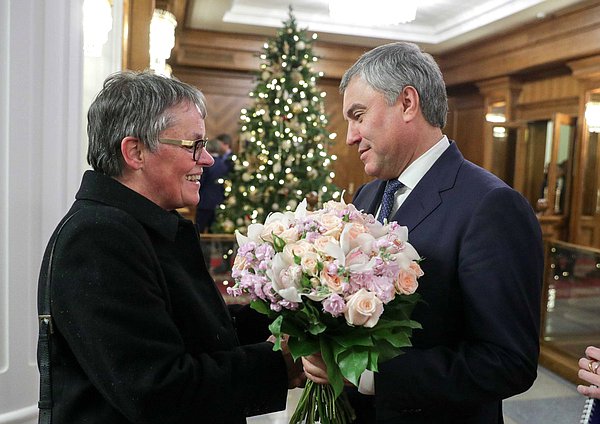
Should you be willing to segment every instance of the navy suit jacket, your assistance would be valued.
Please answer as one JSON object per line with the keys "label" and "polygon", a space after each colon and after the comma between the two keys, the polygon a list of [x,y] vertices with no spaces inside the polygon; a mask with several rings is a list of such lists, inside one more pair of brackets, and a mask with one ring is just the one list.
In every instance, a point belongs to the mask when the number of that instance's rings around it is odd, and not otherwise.
{"label": "navy suit jacket", "polygon": [[[381,365],[380,372],[375,374],[375,391],[374,404],[378,422],[403,423],[477,423],[486,424],[503,422],[501,400],[529,389],[536,377],[539,347],[540,305],[543,268],[543,251],[539,224],[528,202],[518,193],[492,174],[464,159],[452,141],[448,148],[414,188],[392,219],[409,228],[409,241],[423,258],[421,265],[425,275],[420,278],[418,291],[423,300],[414,311],[413,318],[422,324],[423,329],[414,331],[413,346],[401,355]],[[376,214],[386,182],[377,180],[360,187],[352,203],[366,212]],[[360,402],[367,397],[354,393],[358,412],[368,415],[360,422],[375,422],[374,411],[361,411]]]}

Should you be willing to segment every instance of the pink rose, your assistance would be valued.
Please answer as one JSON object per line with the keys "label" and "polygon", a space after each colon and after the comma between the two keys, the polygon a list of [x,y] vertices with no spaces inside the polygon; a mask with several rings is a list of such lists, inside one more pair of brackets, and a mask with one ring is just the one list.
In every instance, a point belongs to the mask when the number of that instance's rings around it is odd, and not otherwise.
{"label": "pink rose", "polygon": [[375,296],[375,294],[364,289],[360,289],[360,290],[348,298],[344,315],[346,320],[350,325],[361,326],[371,328],[376,325],[383,311],[383,302]]}

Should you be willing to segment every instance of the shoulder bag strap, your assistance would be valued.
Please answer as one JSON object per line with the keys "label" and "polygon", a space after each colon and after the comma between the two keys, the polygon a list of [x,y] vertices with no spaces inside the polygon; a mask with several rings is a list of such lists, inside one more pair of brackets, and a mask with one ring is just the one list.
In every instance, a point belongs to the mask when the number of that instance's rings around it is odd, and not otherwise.
{"label": "shoulder bag strap", "polygon": [[64,220],[58,229],[49,250],[45,275],[41,275],[39,280],[38,305],[38,318],[39,328],[38,351],[38,361],[40,376],[40,392],[38,405],[39,411],[38,424],[51,424],[52,420],[52,387],[50,363],[50,337],[53,332],[53,324],[51,314],[51,284],[52,266],[54,251],[61,231],[67,223],[77,212],[75,212]]}

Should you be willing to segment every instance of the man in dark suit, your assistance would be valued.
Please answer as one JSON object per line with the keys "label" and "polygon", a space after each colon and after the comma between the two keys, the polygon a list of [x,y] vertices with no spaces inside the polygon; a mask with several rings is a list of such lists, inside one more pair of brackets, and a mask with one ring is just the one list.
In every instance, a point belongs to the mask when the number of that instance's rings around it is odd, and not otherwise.
{"label": "man in dark suit", "polygon": [[199,194],[200,200],[196,208],[195,222],[199,233],[210,232],[210,229],[215,220],[215,214],[216,208],[224,201],[224,185],[220,180],[226,178],[231,169],[225,157],[221,154],[221,142],[217,139],[207,141],[207,150],[213,158],[214,162],[212,166],[204,168],[200,182],[200,189]]}
{"label": "man in dark suit", "polygon": [[[421,263],[425,275],[419,279],[418,291],[424,300],[415,309],[412,317],[424,327],[414,332],[413,346],[397,357],[380,365],[378,374],[367,371],[361,377],[359,388],[348,389],[360,423],[441,423],[482,424],[503,423],[502,400],[528,389],[536,379],[543,259],[540,227],[531,208],[521,195],[490,173],[465,160],[456,145],[442,133],[448,109],[445,87],[441,72],[432,57],[411,43],[391,43],[366,52],[344,75],[340,87],[344,95],[343,112],[348,123],[347,144],[357,148],[366,174],[378,178],[358,189],[353,202],[359,208],[382,219],[394,220],[409,228],[409,241],[424,259]],[[303,359],[307,377],[321,383],[327,382],[324,364],[318,355]],[[383,217],[381,204],[385,189],[397,180],[402,184],[390,197],[391,213]]]}
{"label": "man in dark suit", "polygon": [[[51,308],[50,350],[42,336],[38,345],[44,402],[40,402],[42,422],[115,424],[138,423],[246,423],[245,417],[285,408],[288,387],[299,385],[299,372],[288,351],[274,353],[263,323],[246,307],[227,309],[204,263],[195,226],[176,212],[177,208],[196,205],[202,168],[211,166],[214,159],[205,151],[205,98],[196,87],[149,73],[122,72],[110,76],[88,111],[88,160],[94,171],[86,171],[73,206],[49,242],[40,273],[39,311]],[[45,283],[51,265],[49,292]]]}

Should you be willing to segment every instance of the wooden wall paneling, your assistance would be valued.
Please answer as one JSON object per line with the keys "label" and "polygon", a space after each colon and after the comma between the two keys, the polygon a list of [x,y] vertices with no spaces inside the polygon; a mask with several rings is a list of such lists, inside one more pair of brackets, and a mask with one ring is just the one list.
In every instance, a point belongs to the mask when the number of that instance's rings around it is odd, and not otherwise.
{"label": "wooden wall paneling", "polygon": [[600,55],[598,55],[566,63],[572,69],[574,78],[578,80],[580,89],[577,128],[578,135],[574,153],[573,174],[573,193],[571,199],[571,212],[569,222],[569,242],[590,246],[600,246],[600,234],[595,234],[598,216],[590,217],[583,216],[583,189],[586,176],[586,165],[589,152],[589,138],[584,117],[585,111],[585,105],[588,99],[588,95],[591,90],[600,88]]}
{"label": "wooden wall paneling", "polygon": [[249,92],[255,88],[255,76],[249,73],[233,72],[219,72],[207,70],[197,70],[186,68],[174,68],[174,75],[178,78],[199,88],[205,95],[207,102],[207,117],[205,121],[208,137],[213,137],[221,133],[228,133],[232,135],[234,151],[238,151],[239,125],[240,110],[251,105],[253,100],[249,97]]}
{"label": "wooden wall paneling", "polygon": [[[179,39],[173,53],[173,64],[204,68],[253,71],[258,69],[260,62],[258,56],[262,51],[264,43],[271,37],[210,31],[185,29],[178,35]],[[362,47],[342,45],[317,40],[313,44],[313,52],[318,59],[314,67],[315,71],[322,71],[327,78],[341,78],[346,69],[350,67],[362,53],[369,49]]]}
{"label": "wooden wall paneling", "polygon": [[449,94],[449,112],[446,125],[443,131],[449,138],[455,141],[465,158],[476,164],[481,166],[483,162],[483,128],[480,122],[483,122],[485,113],[484,109],[482,96],[477,93],[470,92],[464,93],[455,93]]}
{"label": "wooden wall paneling", "polygon": [[150,64],[149,44],[149,33],[150,23],[155,6],[154,0],[124,0],[123,40],[122,68],[126,69],[139,71],[148,69]]}
{"label": "wooden wall paneling", "polygon": [[600,39],[600,4],[596,1],[590,1],[550,16],[546,20],[525,25],[516,30],[489,39],[481,40],[443,54],[437,57],[448,86],[492,78],[504,75],[514,74],[537,67],[542,67],[600,53],[600,43],[590,41]]}
{"label": "wooden wall paneling", "polygon": [[326,93],[325,102],[325,107],[328,118],[328,130],[337,134],[333,144],[329,152],[336,155],[338,160],[334,162],[333,169],[336,175],[334,182],[339,187],[346,192],[344,198],[349,203],[356,190],[363,184],[374,179],[364,174],[364,165],[360,159],[355,146],[346,146],[347,124],[344,119],[342,109],[343,101],[343,97],[339,92],[339,80],[335,79],[323,79],[319,81],[319,87]]}
{"label": "wooden wall paneling", "polygon": [[526,82],[522,83],[522,90],[519,96],[515,110],[515,117],[517,121],[549,120],[557,112],[564,113],[573,116],[578,116],[579,108],[580,83],[570,75],[561,76]]}

